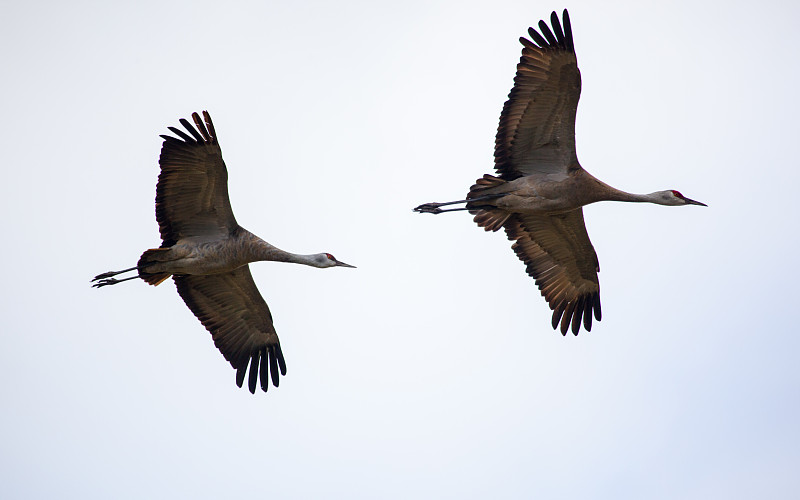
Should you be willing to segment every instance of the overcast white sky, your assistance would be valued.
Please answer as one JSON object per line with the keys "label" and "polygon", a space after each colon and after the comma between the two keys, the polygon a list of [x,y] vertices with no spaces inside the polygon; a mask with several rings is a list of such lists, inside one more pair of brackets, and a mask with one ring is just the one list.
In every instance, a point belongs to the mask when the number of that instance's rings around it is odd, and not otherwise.
{"label": "overcast white sky", "polygon": [[[4,6],[0,24],[2,62],[3,210],[3,346],[0,350],[0,498],[28,498],[408,498],[795,498],[800,485],[798,274],[798,68],[800,8],[796,2],[683,1],[652,4],[636,1],[549,3],[525,1],[369,2],[18,2]],[[584,89],[577,117],[577,152],[585,169],[615,187],[635,192],[676,189],[711,206],[678,208],[607,203],[586,208],[587,227],[601,262],[603,320],[589,333],[564,338],[549,327],[550,311],[502,233],[486,234],[464,213],[433,216],[411,213],[420,202],[460,199],[477,176],[493,172],[493,138],[527,28],[565,6],[570,10]],[[133,265],[142,251],[159,244],[153,204],[161,138],[167,127],[204,108],[212,114],[230,173],[230,194],[238,222],[277,246],[298,253],[330,252],[359,269],[321,270],[286,264],[253,264],[254,279],[271,307],[289,369],[279,389],[254,395],[234,385],[234,372],[169,283],[154,288],[137,281],[99,291],[88,286],[94,274]]]}

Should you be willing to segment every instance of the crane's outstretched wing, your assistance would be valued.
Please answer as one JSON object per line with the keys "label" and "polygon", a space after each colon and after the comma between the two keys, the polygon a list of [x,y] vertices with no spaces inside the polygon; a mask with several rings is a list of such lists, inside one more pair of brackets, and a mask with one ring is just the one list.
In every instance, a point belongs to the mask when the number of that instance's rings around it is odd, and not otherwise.
{"label": "crane's outstretched wing", "polygon": [[575,146],[575,117],[581,89],[581,79],[577,64],[570,21],[566,8],[563,13],[563,31],[556,12],[551,13],[552,32],[544,21],[539,22],[540,33],[529,27],[529,33],[534,42],[519,38],[524,47],[510,94],[501,114],[495,145],[495,167],[501,178],[511,180],[525,175],[542,174],[566,174],[568,168],[578,168]]}
{"label": "crane's outstretched wing", "polygon": [[512,214],[504,224],[509,240],[515,241],[512,248],[520,259],[525,263],[527,272],[535,281],[554,313],[552,319],[552,325],[554,329],[561,323],[561,332],[565,335],[572,321],[572,333],[578,334],[582,317],[585,330],[590,331],[592,323],[592,311],[597,321],[601,320],[601,309],[599,295],[599,262],[586,230],[581,208],[562,214],[549,216]]}
{"label": "crane's outstretched wing", "polygon": [[257,289],[248,266],[244,265],[230,272],[210,275],[179,275],[173,276],[179,294],[190,309],[212,335],[215,345],[237,371],[236,382],[241,388],[249,363],[249,391],[254,394],[259,376],[261,389],[267,392],[270,374],[274,387],[279,385],[279,368],[281,376],[286,374],[286,367],[278,337],[273,326],[271,314],[267,305]]}
{"label": "crane's outstretched wing", "polygon": [[160,135],[164,140],[159,161],[161,170],[158,180],[156,198],[156,215],[164,247],[172,246],[181,238],[198,238],[227,236],[237,226],[229,200],[227,182],[227,172],[211,118],[207,111],[203,111],[205,125],[196,112],[192,115],[196,128],[186,119],[179,120],[190,135],[174,127],[167,128],[180,138],[164,135]]}

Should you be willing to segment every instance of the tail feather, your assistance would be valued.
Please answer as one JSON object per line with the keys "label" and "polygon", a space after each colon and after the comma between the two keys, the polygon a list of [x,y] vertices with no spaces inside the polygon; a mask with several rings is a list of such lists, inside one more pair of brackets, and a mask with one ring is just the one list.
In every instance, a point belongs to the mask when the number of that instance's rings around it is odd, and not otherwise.
{"label": "tail feather", "polygon": [[[481,205],[481,201],[467,202],[467,206],[471,214],[475,215],[474,222],[487,231],[496,231],[500,229],[510,216],[510,213],[489,204]],[[487,192],[492,189],[501,186],[507,182],[507,181],[489,174],[485,174],[482,178],[477,179],[474,185],[472,185],[467,196],[467,200],[488,196],[492,196],[496,194]],[[501,193],[496,196],[502,196]]]}
{"label": "tail feather", "polygon": [[487,231],[496,231],[503,227],[503,225],[511,215],[510,213],[500,209],[482,209],[478,210],[470,210],[471,214],[475,215],[474,221],[479,227],[483,227]]}
{"label": "tail feather", "polygon": [[140,258],[137,264],[139,276],[142,280],[151,285],[156,286],[160,284],[172,275],[169,273],[149,273],[144,271],[143,269],[152,264],[166,261],[170,250],[170,248],[158,248],[156,249],[149,249],[144,252]]}
{"label": "tail feather", "polygon": [[489,174],[485,174],[482,178],[477,179],[475,184],[471,186],[467,199],[474,198],[485,195],[484,191],[505,184],[507,181]]}

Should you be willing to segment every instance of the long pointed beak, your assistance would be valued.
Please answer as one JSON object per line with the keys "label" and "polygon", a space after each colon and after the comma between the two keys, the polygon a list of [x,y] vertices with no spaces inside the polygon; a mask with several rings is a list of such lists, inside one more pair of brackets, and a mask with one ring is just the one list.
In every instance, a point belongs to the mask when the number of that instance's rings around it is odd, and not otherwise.
{"label": "long pointed beak", "polygon": [[709,205],[704,204],[704,203],[687,198],[684,197],[684,198],[687,203],[687,204],[691,204],[696,205],[703,206],[707,207]]}
{"label": "long pointed beak", "polygon": [[343,262],[337,260],[335,266],[345,267],[350,268],[356,268],[356,266],[350,265]]}

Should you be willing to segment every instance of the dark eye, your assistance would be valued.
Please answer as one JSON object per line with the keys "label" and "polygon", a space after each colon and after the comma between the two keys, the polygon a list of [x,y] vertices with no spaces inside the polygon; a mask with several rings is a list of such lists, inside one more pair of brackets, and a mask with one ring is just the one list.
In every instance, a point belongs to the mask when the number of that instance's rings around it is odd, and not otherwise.
{"label": "dark eye", "polygon": [[675,190],[670,191],[677,197],[682,198],[684,198],[682,194],[679,191]]}

